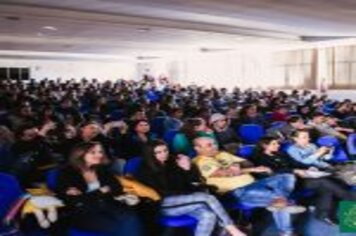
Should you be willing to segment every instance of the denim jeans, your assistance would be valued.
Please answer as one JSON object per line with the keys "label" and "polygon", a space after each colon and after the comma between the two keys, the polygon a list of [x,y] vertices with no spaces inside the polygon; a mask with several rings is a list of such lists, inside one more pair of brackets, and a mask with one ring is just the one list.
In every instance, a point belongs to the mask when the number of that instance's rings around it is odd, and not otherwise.
{"label": "denim jeans", "polygon": [[194,233],[195,236],[206,236],[211,235],[217,223],[224,227],[234,224],[233,223],[229,216],[225,211],[223,207],[219,201],[213,196],[209,194],[200,192],[195,192],[195,193],[184,195],[179,195],[169,196],[164,199],[162,205],[162,212],[164,215],[173,216],[187,215],[191,216],[196,219],[197,219],[198,223]]}
{"label": "denim jeans", "polygon": [[[293,174],[280,174],[257,181],[247,186],[241,188],[235,189],[232,193],[233,196],[239,199],[239,202],[249,207],[267,207],[271,204],[274,199],[283,197],[287,199],[292,191],[293,191],[296,179]],[[279,231],[284,234],[292,233],[293,231],[291,215],[284,211],[277,211],[272,213],[274,220]]]}

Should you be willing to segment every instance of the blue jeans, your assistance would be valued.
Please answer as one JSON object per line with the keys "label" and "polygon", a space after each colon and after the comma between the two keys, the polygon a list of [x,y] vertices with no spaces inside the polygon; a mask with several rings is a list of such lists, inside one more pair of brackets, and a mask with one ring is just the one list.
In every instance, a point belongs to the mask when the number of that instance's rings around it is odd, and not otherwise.
{"label": "blue jeans", "polygon": [[[235,189],[232,193],[233,196],[239,199],[239,202],[249,207],[267,207],[271,204],[274,199],[283,197],[284,198],[288,198],[291,192],[293,191],[296,179],[293,174],[282,174],[263,179],[255,182],[247,186],[241,188]],[[277,211],[272,213],[275,222],[278,229],[281,233],[292,233],[293,231],[291,216],[290,214],[284,211]]]}
{"label": "blue jeans", "polygon": [[218,223],[224,227],[234,224],[233,223],[229,216],[225,211],[223,207],[217,199],[213,196],[209,194],[200,192],[196,192],[194,193],[185,195],[181,195],[169,196],[163,199],[162,208],[163,206],[162,212],[164,215],[173,216],[187,215],[191,216],[196,219],[197,219],[198,223],[194,235],[197,236],[207,236],[212,234],[214,230],[216,223]]}

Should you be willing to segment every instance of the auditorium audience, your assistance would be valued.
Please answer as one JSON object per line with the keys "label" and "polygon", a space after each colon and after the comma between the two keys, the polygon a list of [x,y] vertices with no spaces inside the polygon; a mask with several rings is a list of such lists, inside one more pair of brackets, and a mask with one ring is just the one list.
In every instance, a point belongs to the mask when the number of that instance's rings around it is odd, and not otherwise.
{"label": "auditorium audience", "polygon": [[[215,189],[204,184],[211,184],[217,187],[218,194],[229,193],[242,203],[269,209],[273,214],[280,235],[290,235],[294,232],[290,214],[303,211],[295,205],[290,206],[289,197],[294,190],[295,177],[301,185],[296,191],[308,188],[316,192],[316,215],[319,220],[333,224],[337,223],[332,199],[343,200],[352,200],[345,186],[329,177],[310,179],[305,177],[310,168],[328,171],[334,169],[333,147],[316,147],[317,140],[327,134],[340,138],[341,148],[346,149],[345,140],[356,130],[356,105],[350,100],[338,101],[329,99],[326,95],[318,96],[309,91],[294,91],[290,93],[272,90],[261,91],[234,89],[203,88],[195,85],[185,86],[166,81],[157,83],[154,78],[147,76],[141,81],[118,80],[101,82],[97,80],[38,80],[22,81],[0,80],[0,171],[16,176],[23,188],[43,186],[48,170],[60,169],[57,193],[65,202],[71,215],[70,222],[73,226],[91,231],[98,230],[117,235],[144,235],[137,213],[125,204],[126,195],[117,202],[114,197],[123,195],[121,187],[113,175],[121,175],[125,162],[135,157],[145,157],[144,164],[139,172],[140,180],[156,189],[163,197],[162,206],[179,201],[188,201],[184,196],[188,195],[189,201],[202,201],[207,205],[212,204],[210,209],[196,203],[188,210],[190,215],[200,220],[195,235],[211,235],[216,223],[233,235],[244,235],[235,226],[218,201],[207,192],[214,193]],[[239,136],[239,127],[246,124],[259,125],[274,138],[261,140],[253,159],[257,167],[252,167],[251,163],[234,155],[242,142]],[[281,154],[276,139],[284,142],[288,154]],[[163,208],[162,213],[172,215],[183,212]],[[192,157],[199,170],[189,162],[187,156]],[[178,132],[171,137],[167,137],[168,131]],[[157,137],[165,139],[166,143],[157,141]]]}

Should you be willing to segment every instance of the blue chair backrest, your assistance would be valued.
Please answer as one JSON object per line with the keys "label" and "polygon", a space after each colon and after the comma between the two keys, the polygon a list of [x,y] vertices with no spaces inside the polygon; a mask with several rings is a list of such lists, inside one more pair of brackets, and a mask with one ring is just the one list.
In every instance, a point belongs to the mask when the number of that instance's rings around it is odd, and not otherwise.
{"label": "blue chair backrest", "polygon": [[330,114],[336,110],[333,108],[327,107],[323,107],[323,112],[327,114]]}
{"label": "blue chair backrest", "polygon": [[334,148],[333,158],[329,161],[336,162],[341,162],[348,161],[349,159],[345,151],[342,147],[339,140],[336,137],[332,136],[325,136],[318,139],[317,144],[320,146],[334,147],[335,149]]}
{"label": "blue chair backrest", "polygon": [[356,133],[352,134],[350,134],[347,141],[347,148],[350,155],[356,155]]}
{"label": "blue chair backrest", "polygon": [[289,141],[287,141],[282,143],[281,144],[281,151],[283,152],[287,152],[288,148],[293,145],[293,143]]}
{"label": "blue chair backrest", "polygon": [[298,115],[299,114],[297,110],[290,110],[288,113],[289,117],[290,116]]}
{"label": "blue chair backrest", "polygon": [[110,119],[113,120],[118,121],[123,119],[124,117],[124,111],[120,109],[117,109],[113,111],[110,114]]}
{"label": "blue chair backrest", "polygon": [[46,183],[48,188],[53,191],[56,189],[57,185],[58,178],[59,172],[59,170],[58,169],[54,169],[47,171],[46,176]]}
{"label": "blue chair backrest", "polygon": [[251,157],[253,154],[256,146],[254,145],[241,145],[243,146],[239,147],[236,153],[237,156],[242,157],[247,159]]}
{"label": "blue chair backrest", "polygon": [[334,152],[333,157],[330,161],[332,162],[336,162],[337,163],[349,161],[348,155],[346,153],[342,148],[336,148]]}
{"label": "blue chair backrest", "polygon": [[127,161],[125,165],[124,164],[123,173],[125,175],[130,175],[134,176],[138,174],[139,168],[142,163],[142,158],[140,157],[134,157],[127,160]]}
{"label": "blue chair backrest", "polygon": [[19,184],[19,183],[14,176],[8,175],[9,174],[0,173],[0,220],[4,218],[12,205],[14,204],[17,199],[19,199],[24,192],[22,190]]}
{"label": "blue chair backrest", "polygon": [[151,90],[147,90],[149,91],[146,91],[145,95],[146,99],[147,99],[152,102],[158,101],[159,99],[159,93],[157,91]]}
{"label": "blue chair backrest", "polygon": [[246,125],[241,125],[238,132],[244,144],[255,144],[264,136],[265,132],[264,128],[260,125],[254,124],[244,124]]}
{"label": "blue chair backrest", "polygon": [[270,126],[272,128],[278,128],[282,127],[287,123],[283,121],[274,121],[276,122],[272,122]]}
{"label": "blue chair backrest", "polygon": [[322,136],[324,137],[320,137],[317,141],[317,144],[320,146],[335,147],[335,148],[340,146],[340,142],[339,141],[336,137],[332,136]]}
{"label": "blue chair backrest", "polygon": [[271,120],[273,113],[274,112],[266,112],[264,116],[265,119],[267,120]]}
{"label": "blue chair backrest", "polygon": [[73,228],[69,230],[69,236],[109,236],[109,234],[102,233],[98,232],[84,231],[77,229],[73,229]]}
{"label": "blue chair backrest", "polygon": [[166,119],[166,117],[157,117],[153,119],[152,119],[150,123],[151,127],[151,131],[156,134],[159,138],[163,137],[163,136],[165,132],[165,127],[164,123]]}
{"label": "blue chair backrest", "polygon": [[170,130],[166,132],[165,133],[163,137],[163,140],[167,143],[170,148],[172,147],[173,142],[175,135],[180,131],[174,130]]}

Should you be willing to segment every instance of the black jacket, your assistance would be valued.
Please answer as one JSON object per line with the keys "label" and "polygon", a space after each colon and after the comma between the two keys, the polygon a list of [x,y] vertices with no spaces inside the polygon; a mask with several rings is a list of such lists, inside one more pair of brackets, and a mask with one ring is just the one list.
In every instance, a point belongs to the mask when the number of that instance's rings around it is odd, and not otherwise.
{"label": "black jacket", "polygon": [[137,179],[144,184],[153,188],[163,197],[175,195],[188,194],[195,192],[202,191],[206,191],[205,186],[201,185],[202,181],[201,177],[198,171],[195,166],[192,166],[192,169],[188,171],[184,170],[173,163],[171,164],[166,164],[165,166],[161,166],[158,170],[152,170],[148,165],[144,164],[141,166]]}
{"label": "black jacket", "polygon": [[257,153],[259,154],[255,154],[251,161],[256,165],[260,165],[265,166],[270,168],[276,173],[292,173],[294,169],[307,169],[308,167],[298,162],[291,158],[287,155],[283,153],[277,153],[272,156],[262,153]]}
{"label": "black jacket", "polygon": [[[57,182],[56,192],[60,198],[64,201],[69,208],[74,207],[89,207],[89,208],[98,206],[104,203],[110,204],[115,202],[114,197],[119,195],[123,193],[122,187],[113,174],[104,166],[96,168],[96,173],[101,187],[107,186],[111,188],[111,192],[105,194],[98,190],[91,192],[87,193],[87,184],[83,176],[80,171],[71,166],[67,166],[60,170],[58,177]],[[73,187],[81,191],[83,194],[76,196],[71,196],[66,194],[67,190],[72,187]]]}

